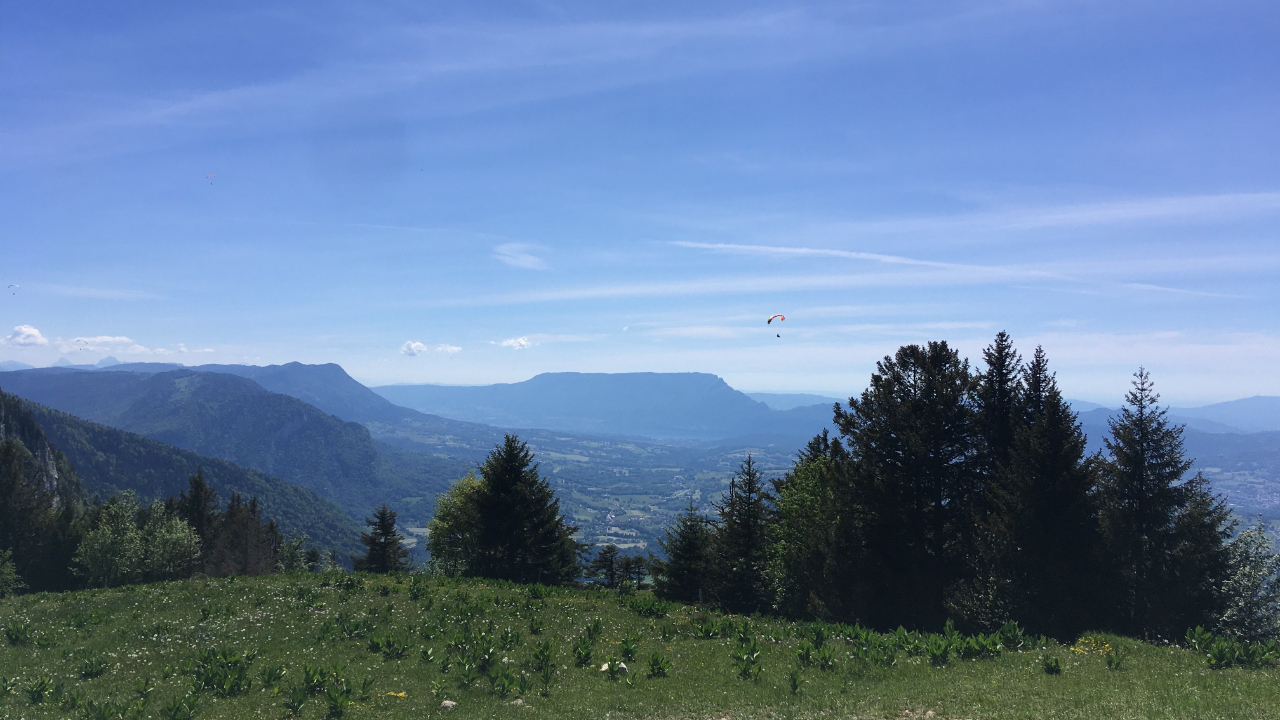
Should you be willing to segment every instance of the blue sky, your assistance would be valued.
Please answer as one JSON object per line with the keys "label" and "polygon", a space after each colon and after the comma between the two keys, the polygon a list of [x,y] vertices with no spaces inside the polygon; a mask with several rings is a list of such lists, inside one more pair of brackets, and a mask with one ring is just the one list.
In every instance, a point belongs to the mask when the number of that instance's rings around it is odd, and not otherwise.
{"label": "blue sky", "polygon": [[[1147,365],[1168,402],[1191,404],[1280,391],[1280,12],[1273,2],[1042,2],[957,3],[214,3],[3,3],[0,27],[0,282],[17,284],[0,301],[1,358],[43,365],[66,358],[216,362],[338,362],[363,382],[514,382],[548,370],[714,372],[744,391],[860,391],[877,359],[904,343],[946,338],[972,357],[1002,328],[1027,352],[1042,343],[1069,396],[1115,403],[1138,365]],[[787,314],[780,333],[763,324],[771,313]]]}

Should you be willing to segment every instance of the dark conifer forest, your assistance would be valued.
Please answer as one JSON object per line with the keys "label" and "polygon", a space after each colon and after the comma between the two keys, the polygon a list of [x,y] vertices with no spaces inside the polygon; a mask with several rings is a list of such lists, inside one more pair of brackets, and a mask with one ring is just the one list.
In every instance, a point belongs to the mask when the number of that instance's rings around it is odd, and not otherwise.
{"label": "dark conifer forest", "polygon": [[857,623],[878,628],[936,629],[951,621],[970,631],[991,632],[1012,619],[1039,633],[1068,639],[1091,627],[1153,639],[1179,637],[1189,626],[1219,626],[1230,597],[1219,590],[1241,569],[1230,562],[1235,524],[1201,475],[1191,475],[1179,428],[1168,422],[1149,374],[1139,368],[1121,414],[1111,424],[1105,452],[1086,456],[1083,430],[1060,392],[1044,352],[1038,347],[1026,361],[1000,332],[976,369],[945,342],[906,346],[880,361],[863,394],[833,408],[838,434],[815,436],[784,475],[765,484],[748,456],[712,515],[700,516],[692,507],[668,529],[661,557],[650,558],[657,593],[672,599],[704,602],[737,612],[774,612],[793,617]]}

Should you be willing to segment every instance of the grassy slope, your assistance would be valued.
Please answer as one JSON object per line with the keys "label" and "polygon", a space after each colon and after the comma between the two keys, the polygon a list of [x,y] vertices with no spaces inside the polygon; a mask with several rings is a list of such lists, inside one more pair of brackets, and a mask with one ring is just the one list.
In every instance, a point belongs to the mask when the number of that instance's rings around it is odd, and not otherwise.
{"label": "grassy slope", "polygon": [[[0,600],[0,622],[29,623],[35,643],[23,647],[0,643],[0,673],[17,680],[14,694],[0,700],[3,717],[44,718],[81,717],[82,713],[61,710],[54,700],[33,706],[22,689],[40,675],[99,702],[108,697],[128,700],[138,679],[151,676],[157,683],[146,716],[157,717],[161,705],[184,693],[192,680],[181,672],[165,679],[165,670],[194,659],[197,648],[217,647],[260,652],[253,669],[282,664],[287,668],[284,686],[298,683],[304,663],[343,664],[350,680],[373,679],[372,695],[349,708],[348,718],[419,718],[442,715],[441,697],[460,703],[448,717],[733,717],[899,717],[931,711],[941,718],[1252,718],[1280,716],[1280,670],[1211,670],[1191,651],[1108,638],[1129,653],[1122,671],[1108,671],[1101,658],[1054,645],[1048,650],[1063,659],[1064,673],[1049,677],[1040,670],[1038,652],[1008,653],[987,661],[954,661],[942,670],[900,653],[896,667],[855,673],[843,641],[831,640],[840,658],[834,671],[806,670],[800,693],[792,696],[785,678],[795,663],[795,625],[779,620],[758,621],[764,671],[759,683],[737,679],[729,654],[735,640],[695,638],[690,630],[695,610],[681,607],[665,620],[641,618],[603,591],[557,591],[546,600],[530,600],[525,588],[494,583],[430,584],[427,596],[416,601],[391,578],[365,579],[355,591],[322,586],[322,576],[208,580]],[[523,641],[504,653],[518,669],[527,665],[535,641],[548,637],[556,644],[559,673],[547,698],[531,689],[520,707],[491,693],[485,680],[460,690],[457,667],[447,675],[419,658],[423,645],[442,657],[466,607],[475,624],[522,630]],[[403,659],[386,661],[366,650],[362,639],[316,641],[317,628],[343,611],[358,617],[389,604],[395,608],[381,629],[398,628],[415,646]],[[257,680],[247,695],[218,699],[206,691],[197,718],[285,718],[284,695],[262,690]],[[628,631],[640,634],[639,658],[632,664],[634,686],[606,679],[597,666]],[[605,627],[592,670],[572,666],[570,644],[591,618],[601,618]],[[645,678],[645,659],[656,650],[671,658],[673,668],[668,678]],[[82,681],[78,670],[89,656],[107,661],[103,676]],[[301,716],[322,718],[325,704],[312,697]],[[439,622],[445,630],[424,641],[415,629]],[[532,616],[547,623],[541,635],[531,637],[527,630]],[[660,639],[664,625],[678,631],[671,640]]]}

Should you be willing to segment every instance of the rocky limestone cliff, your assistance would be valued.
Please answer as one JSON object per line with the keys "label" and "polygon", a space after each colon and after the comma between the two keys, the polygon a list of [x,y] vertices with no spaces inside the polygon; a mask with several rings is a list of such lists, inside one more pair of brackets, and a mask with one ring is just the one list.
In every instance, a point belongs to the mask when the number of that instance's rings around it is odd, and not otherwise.
{"label": "rocky limestone cliff", "polygon": [[80,485],[65,456],[49,443],[42,429],[16,396],[0,391],[0,441],[13,440],[21,444],[30,456],[27,463],[27,479],[38,484],[45,493],[49,495],[54,509],[60,509],[67,503],[79,501]]}

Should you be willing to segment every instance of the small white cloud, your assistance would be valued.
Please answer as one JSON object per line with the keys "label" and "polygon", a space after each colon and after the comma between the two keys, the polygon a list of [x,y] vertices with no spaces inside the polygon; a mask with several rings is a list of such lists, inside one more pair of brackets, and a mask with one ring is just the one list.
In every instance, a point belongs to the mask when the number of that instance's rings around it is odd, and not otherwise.
{"label": "small white cloud", "polygon": [[421,342],[411,341],[406,341],[402,346],[400,350],[401,353],[408,356],[416,356],[427,350],[427,346]]}
{"label": "small white cloud", "polygon": [[139,344],[134,344],[124,350],[125,353],[137,355],[150,354],[154,351],[146,347]]}
{"label": "small white cloud", "polygon": [[48,339],[43,336],[39,330],[32,326],[28,325],[15,326],[11,335],[3,339],[4,344],[9,344],[23,346],[40,346],[49,344]]}
{"label": "small white cloud", "polygon": [[530,341],[528,337],[519,337],[505,340],[499,344],[503,347],[509,347],[516,350],[526,349],[535,344]]}
{"label": "small white cloud", "polygon": [[86,343],[93,346],[102,346],[125,345],[133,344],[133,340],[124,336],[95,336],[93,337],[81,337],[73,338],[72,343]]}
{"label": "small white cloud", "polygon": [[458,353],[463,349],[459,346],[456,346],[442,343],[435,346],[435,351],[439,353],[452,354]]}
{"label": "small white cloud", "polygon": [[533,251],[538,250],[537,246],[523,243],[507,243],[494,248],[494,257],[504,263],[514,267],[539,270],[546,269],[547,265],[543,259],[533,254]]}

